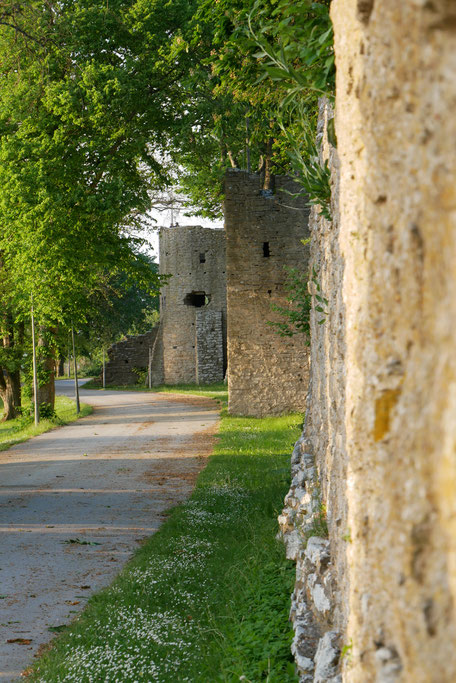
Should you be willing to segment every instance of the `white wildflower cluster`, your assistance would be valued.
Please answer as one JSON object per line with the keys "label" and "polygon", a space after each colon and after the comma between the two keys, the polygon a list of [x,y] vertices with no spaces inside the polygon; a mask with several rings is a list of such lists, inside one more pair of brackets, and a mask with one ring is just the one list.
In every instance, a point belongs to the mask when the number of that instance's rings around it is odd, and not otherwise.
{"label": "white wildflower cluster", "polygon": [[[70,638],[64,663],[65,674],[53,676],[52,683],[124,683],[187,681],[185,672],[199,639],[198,620],[193,618],[193,614],[200,612],[214,588],[207,563],[217,550],[219,541],[202,537],[206,533],[242,519],[248,505],[249,491],[244,489],[241,482],[226,479],[202,490],[183,507],[183,521],[189,532],[172,539],[166,554],[153,555],[145,566],[134,566],[127,570],[123,578],[112,587],[111,593],[114,597],[108,616],[90,624],[90,639],[76,631]],[[40,683],[51,683],[43,679]]]}
{"label": "white wildflower cluster", "polygon": [[[202,493],[195,499],[185,505],[186,521],[191,527],[212,528],[221,527],[229,525],[243,517],[245,510],[248,505],[249,492],[241,488],[234,488],[228,485],[218,485],[207,489],[202,495]],[[213,508],[224,512],[215,512]]]}
{"label": "white wildflower cluster", "polygon": [[202,527],[200,528],[220,527],[226,525],[227,523],[231,523],[232,517],[230,514],[220,513],[215,513],[201,508],[197,504],[192,507],[187,507],[186,514],[186,523],[191,527]]}
{"label": "white wildflower cluster", "polygon": [[[205,574],[207,559],[214,553],[213,546],[209,541],[188,535],[182,535],[173,542],[172,554],[165,557],[153,556],[146,567],[132,567],[124,577],[129,586],[128,592],[123,590],[124,583],[119,582],[112,590],[116,597],[109,615],[102,620],[91,623],[90,628],[99,643],[100,635],[104,641],[103,645],[83,643],[81,632],[72,635],[65,658],[65,674],[52,678],[52,683],[130,683],[147,681],[159,683],[176,679],[175,672],[179,671],[179,680],[187,680],[181,674],[198,638],[198,629],[189,612],[195,608],[195,601],[204,601],[211,588],[210,583]],[[160,609],[159,605],[164,602],[173,607],[173,611]],[[198,584],[198,596],[189,589],[197,580]],[[135,604],[129,604],[132,592],[136,597]],[[142,600],[144,594],[144,607],[138,605]],[[42,678],[40,683],[51,683]]]}
{"label": "white wildflower cluster", "polygon": [[[94,624],[97,632],[103,631],[107,641],[104,645],[85,646],[76,644],[81,634],[74,636],[75,644],[69,644],[65,664],[66,674],[55,679],[55,683],[137,683],[146,681],[160,682],[170,680],[170,675],[188,661],[192,644],[197,634],[192,622],[185,621],[178,615],[170,611],[157,612],[150,614],[140,608],[130,609],[122,608],[113,610],[105,622]],[[49,683],[45,679],[41,679],[41,683]]]}

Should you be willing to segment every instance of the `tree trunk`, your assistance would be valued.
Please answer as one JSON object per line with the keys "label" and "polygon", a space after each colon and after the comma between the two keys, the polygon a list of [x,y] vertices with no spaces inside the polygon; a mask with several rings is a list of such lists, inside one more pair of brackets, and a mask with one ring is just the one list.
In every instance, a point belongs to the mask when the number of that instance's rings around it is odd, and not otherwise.
{"label": "tree trunk", "polygon": [[16,418],[20,413],[20,400],[21,392],[20,375],[19,371],[11,373],[7,370],[0,367],[0,397],[3,402],[3,415],[1,419],[2,422]]}
{"label": "tree trunk", "polygon": [[232,168],[239,168],[239,166],[238,162],[236,158],[230,150],[227,150],[228,157],[230,161]]}
{"label": "tree trunk", "polygon": [[272,166],[272,148],[274,140],[272,137],[270,137],[267,144],[267,148],[264,160],[264,173],[263,190],[269,190],[274,191],[275,188],[274,177],[271,170]]}
{"label": "tree trunk", "polygon": [[44,371],[45,379],[40,381],[38,392],[38,405],[44,403],[49,405],[52,411],[55,406],[55,362],[54,351],[50,342],[53,331],[41,326],[39,332],[38,347],[41,369]]}
{"label": "tree trunk", "polygon": [[[4,403],[2,421],[13,419],[21,414],[21,387],[20,368],[14,361],[14,357],[11,358],[12,367],[17,366],[14,370],[0,367],[0,397]],[[10,349],[12,350],[23,342],[23,336],[24,330],[22,325],[15,331],[12,316],[8,313],[5,318],[5,325],[7,330],[0,342],[4,349]]]}

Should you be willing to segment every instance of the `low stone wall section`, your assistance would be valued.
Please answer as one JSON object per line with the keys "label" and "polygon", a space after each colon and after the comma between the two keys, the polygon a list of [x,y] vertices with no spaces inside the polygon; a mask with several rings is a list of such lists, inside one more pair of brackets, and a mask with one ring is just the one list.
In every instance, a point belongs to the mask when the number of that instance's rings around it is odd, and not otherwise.
{"label": "low stone wall section", "polygon": [[154,329],[144,334],[135,336],[128,336],[124,339],[111,346],[108,351],[108,360],[106,364],[106,383],[109,385],[125,385],[137,383],[139,378],[135,370],[147,370],[149,362],[149,350],[153,350],[158,328]]}

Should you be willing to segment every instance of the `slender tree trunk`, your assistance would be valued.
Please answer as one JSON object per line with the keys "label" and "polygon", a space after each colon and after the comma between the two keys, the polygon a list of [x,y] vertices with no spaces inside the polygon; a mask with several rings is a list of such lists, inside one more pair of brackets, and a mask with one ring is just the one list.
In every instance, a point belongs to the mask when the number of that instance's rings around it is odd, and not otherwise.
{"label": "slender tree trunk", "polygon": [[20,378],[19,373],[9,373],[7,370],[0,367],[0,397],[3,402],[3,415],[1,421],[6,421],[16,418],[20,412]]}
{"label": "slender tree trunk", "polygon": [[264,171],[263,190],[269,190],[274,191],[275,185],[274,181],[274,177],[271,170],[272,166],[272,148],[274,140],[271,136],[268,140],[266,152],[264,162]]}
{"label": "slender tree trunk", "polygon": [[239,168],[238,160],[236,158],[230,150],[227,150],[228,157],[230,161],[232,168]]}

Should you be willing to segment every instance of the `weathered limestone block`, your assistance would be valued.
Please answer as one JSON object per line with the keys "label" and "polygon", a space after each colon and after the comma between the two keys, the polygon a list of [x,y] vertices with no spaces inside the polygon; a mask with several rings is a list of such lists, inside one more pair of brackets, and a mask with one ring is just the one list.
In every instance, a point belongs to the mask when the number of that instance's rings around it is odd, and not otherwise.
{"label": "weathered limestone block", "polygon": [[319,572],[326,569],[330,561],[330,555],[329,540],[315,536],[308,539],[304,553],[305,557],[314,568]]}
{"label": "weathered limestone block", "polygon": [[338,634],[333,631],[327,631],[319,641],[315,659],[315,671],[313,683],[342,683],[342,676],[338,673],[339,669],[340,651],[338,643]]}
{"label": "weathered limestone block", "polygon": [[332,606],[330,598],[327,593],[325,585],[317,573],[309,573],[307,576],[307,591],[312,604],[314,613],[316,613],[320,621],[324,621],[326,623],[331,623],[331,610]]}
{"label": "weathered limestone block", "polygon": [[397,652],[393,649],[385,647],[380,647],[375,651],[376,675],[376,680],[380,683],[395,683],[401,678],[402,668],[402,664]]}
{"label": "weathered limestone block", "polygon": [[302,537],[300,533],[297,529],[291,528],[290,532],[286,535],[286,555],[287,559],[293,560],[297,560],[300,551],[302,547]]}
{"label": "weathered limestone block", "polygon": [[311,611],[307,606],[305,594],[297,590],[293,595],[290,615],[295,626],[293,639],[291,650],[295,658],[300,677],[300,683],[312,683],[314,676],[314,671],[315,667],[314,660],[315,651],[320,637],[320,631],[314,619]]}

